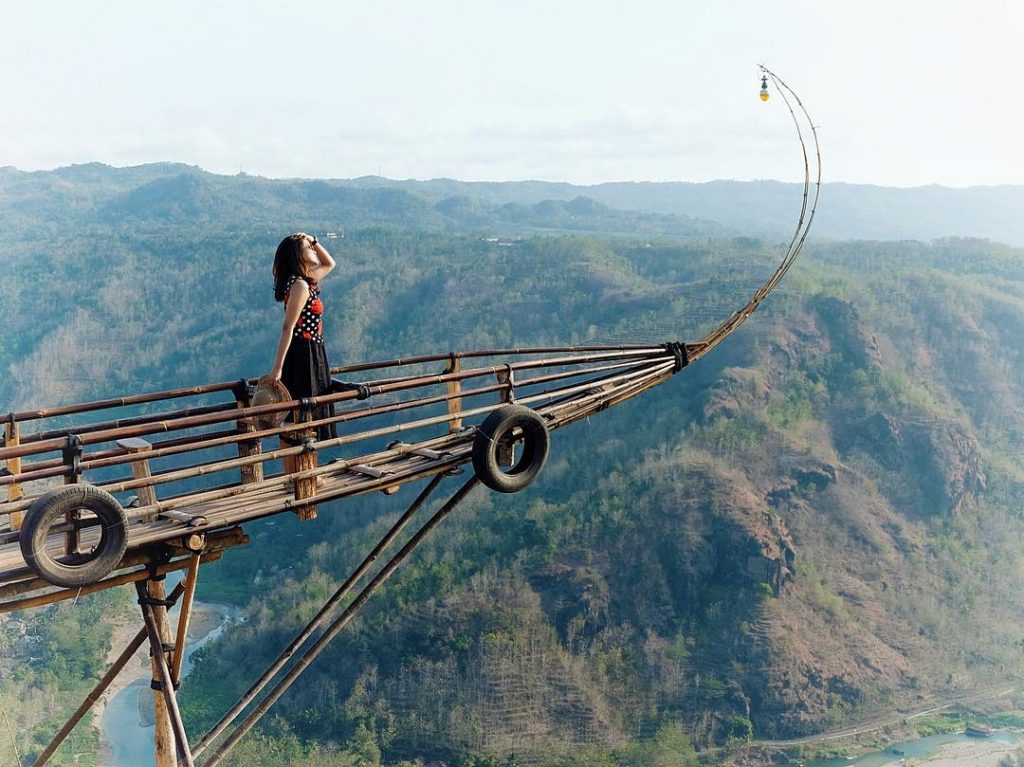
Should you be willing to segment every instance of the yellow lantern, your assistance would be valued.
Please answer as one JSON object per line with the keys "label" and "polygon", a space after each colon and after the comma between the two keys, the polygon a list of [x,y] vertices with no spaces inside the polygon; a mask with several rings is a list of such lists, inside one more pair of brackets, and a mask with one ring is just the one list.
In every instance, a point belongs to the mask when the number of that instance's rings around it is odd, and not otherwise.
{"label": "yellow lantern", "polygon": [[762,81],[760,93],[760,98],[763,102],[767,102],[769,98],[769,93],[768,89],[767,76],[763,76]]}

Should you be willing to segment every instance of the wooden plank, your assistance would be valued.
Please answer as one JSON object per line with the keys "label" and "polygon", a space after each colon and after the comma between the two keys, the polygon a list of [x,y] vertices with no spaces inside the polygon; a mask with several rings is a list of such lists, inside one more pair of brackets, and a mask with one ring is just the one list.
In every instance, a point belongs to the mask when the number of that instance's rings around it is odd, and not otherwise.
{"label": "wooden plank", "polygon": [[[140,438],[124,438],[115,443],[130,454],[139,456],[152,451],[153,447],[148,441]],[[132,475],[134,479],[145,479],[152,477],[149,459],[140,457],[131,462]],[[138,488],[139,501],[141,506],[149,506],[157,503],[155,485],[146,485]],[[155,516],[147,517],[147,521],[155,518]]]}
{"label": "wooden plank", "polygon": [[[457,379],[446,382],[447,394],[452,398],[448,400],[448,409],[449,415],[455,414],[461,412],[462,404],[461,389],[462,379]],[[456,373],[461,373],[461,359],[453,355],[450,360],[449,364],[445,370],[445,374]],[[449,433],[460,431],[463,427],[463,419],[460,417],[455,417],[449,423]]]}

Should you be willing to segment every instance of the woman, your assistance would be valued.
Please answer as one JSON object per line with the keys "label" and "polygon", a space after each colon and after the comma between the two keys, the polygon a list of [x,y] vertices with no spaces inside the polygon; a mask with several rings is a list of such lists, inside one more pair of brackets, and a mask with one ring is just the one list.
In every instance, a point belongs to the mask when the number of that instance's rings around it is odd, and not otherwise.
{"label": "woman", "polygon": [[[327,393],[330,387],[331,377],[324,346],[322,314],[324,309],[320,296],[320,283],[335,267],[335,261],[315,237],[299,232],[283,239],[277,248],[273,269],[275,285],[275,300],[284,303],[285,316],[270,377],[283,383],[295,400]],[[335,424],[316,426],[317,440],[323,440],[337,436]],[[317,406],[313,412],[313,419],[327,418],[334,414],[333,404]],[[285,470],[290,473],[293,469],[286,460]],[[282,435],[282,442],[295,442]]]}

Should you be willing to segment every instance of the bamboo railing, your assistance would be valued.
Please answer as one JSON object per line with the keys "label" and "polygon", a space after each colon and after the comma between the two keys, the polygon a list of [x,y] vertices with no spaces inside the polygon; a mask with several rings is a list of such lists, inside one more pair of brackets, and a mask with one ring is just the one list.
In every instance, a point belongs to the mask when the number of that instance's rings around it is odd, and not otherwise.
{"label": "bamboo railing", "polygon": [[[128,515],[128,550],[119,570],[139,564],[138,552],[154,544],[171,543],[187,549],[189,538],[230,529],[247,521],[290,510],[307,519],[316,515],[316,504],[378,490],[392,492],[402,484],[447,471],[470,460],[473,429],[462,422],[480,419],[510,400],[537,410],[551,430],[636,395],[667,378],[678,366],[680,355],[671,345],[619,346],[489,350],[398,359],[334,368],[332,374],[370,373],[362,387],[274,405],[249,406],[252,381],[214,384],[9,414],[6,421],[0,459],[7,466],[0,479],[7,498],[0,502],[0,601],[0,610],[24,606],[15,596],[46,587],[25,563],[20,550],[20,518],[43,495],[59,483],[88,482],[116,496]],[[328,402],[335,406],[334,416],[260,429],[252,424],[256,416],[313,409]],[[86,519],[55,525],[49,532],[75,536],[77,546],[87,549],[99,536]],[[272,463],[291,456],[315,458],[290,473],[273,469]],[[340,437],[317,441],[315,427],[336,424]],[[282,436],[302,444],[272,441],[265,451],[264,442]],[[100,582],[115,585],[126,581],[116,576]]]}

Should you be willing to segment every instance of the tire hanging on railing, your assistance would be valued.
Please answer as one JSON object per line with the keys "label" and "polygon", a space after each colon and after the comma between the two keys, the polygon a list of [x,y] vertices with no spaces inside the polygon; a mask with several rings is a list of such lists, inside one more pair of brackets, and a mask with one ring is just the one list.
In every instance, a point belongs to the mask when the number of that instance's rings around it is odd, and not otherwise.
{"label": "tire hanging on railing", "polygon": [[[546,461],[550,445],[550,436],[544,420],[534,410],[518,405],[504,405],[489,414],[476,432],[472,451],[472,462],[476,473],[483,484],[495,491],[506,493],[518,492],[532,483],[540,473]],[[504,457],[512,455],[516,447],[520,447],[518,460],[513,458],[510,466],[502,466]]]}
{"label": "tire hanging on railing", "polygon": [[[19,544],[26,562],[35,573],[54,585],[72,588],[86,585],[100,580],[117,566],[125,552],[127,544],[126,528],[127,520],[120,503],[106,491],[90,485],[68,485],[48,492],[37,498],[26,512],[19,538]],[[64,550],[64,529],[69,514],[76,518],[77,533],[84,536],[88,551],[68,553]],[[50,538],[60,535],[59,542]]]}

